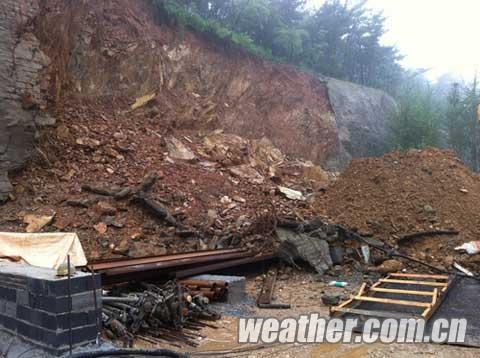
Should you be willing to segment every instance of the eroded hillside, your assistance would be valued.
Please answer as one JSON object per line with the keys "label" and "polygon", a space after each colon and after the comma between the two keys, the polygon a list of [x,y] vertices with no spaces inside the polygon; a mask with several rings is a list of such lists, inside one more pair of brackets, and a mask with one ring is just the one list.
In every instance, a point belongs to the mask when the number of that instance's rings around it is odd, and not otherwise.
{"label": "eroded hillside", "polygon": [[[329,86],[329,79],[316,77],[287,66],[252,58],[237,50],[224,48],[178,27],[173,28],[158,22],[148,1],[112,0],[102,2],[51,0],[7,1],[0,5],[10,16],[2,30],[2,54],[6,59],[3,77],[1,110],[9,114],[1,118],[0,189],[3,199],[13,199],[4,208],[4,230],[25,230],[24,217],[32,212],[48,216],[55,213],[54,230],[74,230],[80,233],[90,256],[104,256],[113,251],[125,252],[139,246],[138,254],[146,253],[134,240],[159,247],[161,252],[236,242],[246,237],[247,243],[263,234],[262,225],[272,219],[272,206],[283,215],[307,217],[314,211],[308,203],[289,200],[278,192],[278,184],[299,190],[308,196],[324,187],[328,177],[318,165],[336,169],[345,165],[351,157],[382,146],[387,136],[387,116],[394,108],[394,102],[384,93],[336,81],[334,87]],[[156,173],[161,183],[151,194],[169,208],[179,225],[160,228],[139,207],[91,195],[83,189],[86,184],[96,183],[111,190],[137,185],[150,173]],[[13,188],[4,173],[23,166],[29,158],[33,158],[25,171],[11,173]],[[378,138],[373,141],[368,136],[369,128]],[[196,239],[179,241],[179,236]]]}

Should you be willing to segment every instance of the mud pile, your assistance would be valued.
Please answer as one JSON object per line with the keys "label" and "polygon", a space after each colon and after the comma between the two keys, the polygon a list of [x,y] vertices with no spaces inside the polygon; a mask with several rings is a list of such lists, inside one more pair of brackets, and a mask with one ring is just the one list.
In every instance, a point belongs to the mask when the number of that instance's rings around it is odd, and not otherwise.
{"label": "mud pile", "polygon": [[[379,158],[356,159],[333,185],[329,187],[328,191],[317,199],[316,206],[320,212],[334,222],[342,224],[365,235],[384,241],[430,263],[440,263],[448,267],[455,260],[468,263],[475,260],[458,254],[453,250],[459,244],[480,238],[480,214],[478,209],[480,200],[480,178],[470,171],[452,152],[435,149],[428,149],[423,151],[413,150],[406,153],[395,152]],[[454,229],[460,232],[459,236],[449,237],[432,237],[403,242],[398,240],[404,235],[427,231]]]}
{"label": "mud pile", "polygon": [[[27,215],[55,216],[52,224],[44,227],[39,231],[60,231],[77,232],[90,258],[107,257],[117,254],[133,256],[169,253],[218,247],[237,246],[261,250],[266,248],[271,249],[274,236],[271,230],[275,216],[312,216],[313,209],[307,201],[289,200],[279,190],[278,185],[301,191],[305,197],[325,186],[329,178],[321,168],[312,164],[289,160],[267,139],[249,140],[220,131],[206,132],[175,130],[156,121],[152,121],[144,114],[150,110],[143,107],[123,115],[79,104],[62,110],[62,119],[55,128],[48,129],[33,161],[24,171],[10,177],[16,189],[11,201],[2,207],[0,230],[24,232],[26,225],[23,221]],[[177,222],[176,226],[152,216],[143,208],[128,199],[116,200],[112,197],[92,194],[81,187],[87,184],[111,189],[138,185],[151,172],[159,178],[148,196],[166,207]]]}

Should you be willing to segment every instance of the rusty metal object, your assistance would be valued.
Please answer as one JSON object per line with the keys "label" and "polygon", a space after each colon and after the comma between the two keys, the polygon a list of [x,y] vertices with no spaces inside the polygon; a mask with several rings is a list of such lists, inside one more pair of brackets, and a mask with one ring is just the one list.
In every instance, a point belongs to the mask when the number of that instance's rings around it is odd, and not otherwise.
{"label": "rusty metal object", "polygon": [[174,278],[177,271],[187,269],[209,267],[209,264],[214,264],[227,262],[252,257],[254,253],[243,250],[213,250],[215,251],[195,252],[191,253],[135,259],[126,259],[111,261],[93,263],[87,268],[102,275],[102,282],[107,285],[125,282],[165,279]]}
{"label": "rusty metal object", "polygon": [[228,287],[228,283],[224,281],[215,281],[197,280],[188,279],[180,281],[180,283],[186,286],[193,286],[202,287],[215,288],[217,287],[222,288],[226,288]]}
{"label": "rusty metal object", "polygon": [[272,262],[278,259],[278,256],[275,254],[270,254],[272,255],[257,256],[223,262],[215,263],[214,264],[195,267],[191,269],[188,269],[176,271],[175,276],[178,279],[189,277],[201,274],[214,272],[216,271],[240,267],[246,265],[252,265],[256,264],[260,265]]}
{"label": "rusty metal object", "polygon": [[291,308],[291,304],[273,303],[273,296],[275,288],[277,276],[278,273],[276,269],[273,273],[267,275],[264,281],[261,291],[257,300],[257,305],[259,308],[278,309],[287,309]]}
{"label": "rusty metal object", "polygon": [[194,252],[170,255],[155,256],[151,256],[139,258],[123,259],[100,260],[88,264],[89,268],[95,271],[99,271],[117,268],[160,262],[175,261],[182,259],[189,259],[209,256],[213,256],[237,253],[243,252],[247,252],[247,250],[237,249],[226,249],[224,250],[214,250]]}
{"label": "rusty metal object", "polygon": [[291,307],[291,305],[290,304],[276,303],[271,303],[269,304],[258,304],[258,307],[264,309],[290,309]]}
{"label": "rusty metal object", "polygon": [[103,320],[107,335],[113,339],[119,339],[126,345],[131,345],[136,337],[150,342],[158,342],[162,341],[170,343],[178,342],[188,346],[197,347],[196,339],[201,336],[198,332],[203,325],[202,320],[215,320],[221,317],[208,307],[209,300],[204,297],[203,293],[200,295],[187,291],[184,286],[171,281],[162,286],[144,283],[139,283],[133,286],[114,288],[115,296],[111,293],[102,297],[103,305]]}
{"label": "rusty metal object", "polygon": [[257,304],[268,305],[266,304],[271,304],[273,299],[273,294],[276,282],[277,275],[277,271],[276,270],[271,274],[267,275],[267,276],[264,281],[263,284],[260,294],[257,300]]}
{"label": "rusty metal object", "polygon": [[217,301],[222,299],[226,296],[228,288],[228,283],[223,281],[216,281],[198,280],[187,279],[179,282],[190,290],[192,294],[197,295],[202,295],[208,298],[212,301]]}

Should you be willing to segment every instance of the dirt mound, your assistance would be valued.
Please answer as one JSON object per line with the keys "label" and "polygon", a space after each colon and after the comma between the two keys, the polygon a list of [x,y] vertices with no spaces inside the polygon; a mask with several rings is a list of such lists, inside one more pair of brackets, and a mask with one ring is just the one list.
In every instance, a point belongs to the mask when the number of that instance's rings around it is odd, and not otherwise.
{"label": "dirt mound", "polygon": [[[480,201],[480,181],[478,176],[470,171],[452,152],[433,149],[423,151],[413,150],[406,153],[393,153],[380,158],[355,159],[335,184],[331,185],[327,192],[317,199],[316,207],[331,220],[367,235],[400,247],[420,258],[433,263],[437,262],[448,266],[455,259],[466,263],[474,260],[455,254],[454,249],[459,243],[480,239],[480,214],[478,209]],[[426,231],[458,229],[460,235],[453,237],[433,237],[400,243],[399,239],[403,235]]]}
{"label": "dirt mound", "polygon": [[[72,231],[77,232],[90,258],[109,257],[116,254],[134,256],[177,252],[218,247],[239,246],[261,250],[265,248],[271,249],[274,236],[271,228],[275,215],[288,216],[312,217],[313,209],[308,202],[289,200],[277,190],[279,185],[299,190],[306,196],[319,188],[328,178],[321,168],[287,158],[267,140],[249,140],[217,131],[205,134],[195,131],[175,130],[146,116],[147,108],[122,114],[72,102],[71,107],[62,109],[58,125],[44,133],[43,140],[31,165],[11,178],[15,188],[15,199],[1,207],[0,231],[25,231],[24,218],[29,215],[56,215],[52,224],[41,231]],[[168,209],[177,222],[177,226],[153,217],[139,205],[132,203],[128,199],[116,200],[112,197],[92,194],[82,188],[86,183],[111,189],[137,186],[150,173],[155,173],[159,178],[149,195]],[[313,170],[318,177],[310,175]]]}

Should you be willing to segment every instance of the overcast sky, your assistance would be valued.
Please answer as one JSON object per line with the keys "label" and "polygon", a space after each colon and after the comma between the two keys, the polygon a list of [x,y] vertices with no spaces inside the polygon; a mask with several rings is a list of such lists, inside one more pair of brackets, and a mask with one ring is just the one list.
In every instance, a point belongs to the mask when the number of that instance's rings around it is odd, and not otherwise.
{"label": "overcast sky", "polygon": [[[480,70],[480,0],[368,0],[368,6],[377,10],[382,10],[387,18],[386,26],[389,31],[382,42],[386,44],[395,44],[406,57],[403,63],[406,67],[417,68],[431,68],[428,77],[434,79],[445,73],[451,73],[471,80],[476,70]],[[325,0],[310,0],[310,6],[317,6],[322,4]]]}

